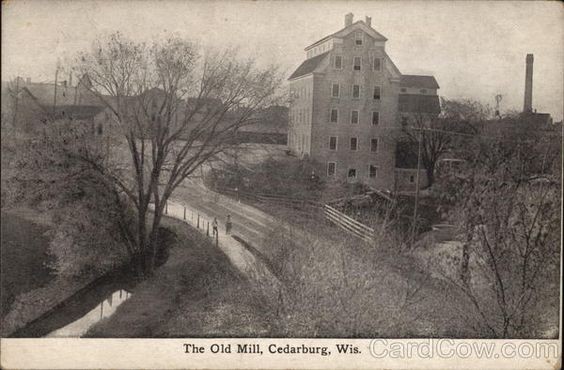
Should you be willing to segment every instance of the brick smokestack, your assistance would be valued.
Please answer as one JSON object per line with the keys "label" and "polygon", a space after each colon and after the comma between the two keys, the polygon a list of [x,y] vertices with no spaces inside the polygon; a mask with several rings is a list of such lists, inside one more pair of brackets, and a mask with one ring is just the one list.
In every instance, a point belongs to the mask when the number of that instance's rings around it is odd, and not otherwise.
{"label": "brick smokestack", "polygon": [[353,13],[349,13],[345,15],[345,27],[351,26],[353,22]]}
{"label": "brick smokestack", "polygon": [[532,112],[532,98],[533,76],[533,66],[534,58],[533,54],[527,54],[526,59],[526,73],[525,84],[524,105],[523,112],[528,113]]}

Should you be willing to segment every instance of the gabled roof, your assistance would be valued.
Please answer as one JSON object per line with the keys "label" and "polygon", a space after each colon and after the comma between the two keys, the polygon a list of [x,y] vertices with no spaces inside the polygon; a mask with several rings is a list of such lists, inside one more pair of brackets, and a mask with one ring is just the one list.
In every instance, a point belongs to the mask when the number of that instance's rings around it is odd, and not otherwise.
{"label": "gabled roof", "polygon": [[304,49],[306,51],[326,41],[331,38],[336,37],[343,37],[354,31],[359,29],[363,30],[369,34],[370,36],[379,41],[387,41],[387,38],[373,29],[373,28],[368,26],[364,21],[360,20],[351,25],[344,28],[317,41]]}
{"label": "gabled roof", "polygon": [[400,86],[403,87],[426,88],[431,89],[438,89],[440,88],[437,82],[433,76],[415,75],[402,75],[401,78]]}
{"label": "gabled roof", "polygon": [[323,60],[330,52],[325,52],[309,59],[305,60],[292,74],[289,78],[289,80],[303,76],[311,73],[320,65]]}
{"label": "gabled roof", "polygon": [[407,113],[423,113],[436,114],[440,113],[440,103],[438,95],[429,95],[407,94],[399,94],[399,108],[400,112]]}
{"label": "gabled roof", "polygon": [[[56,85],[53,83],[30,83],[22,87],[22,91],[25,91],[34,98],[34,99],[40,106],[52,107],[54,103],[56,106],[67,105],[74,105],[79,103],[81,105],[102,105],[99,99],[94,94],[86,92],[87,90],[82,90],[77,87],[66,86],[62,85]],[[55,89],[56,91],[56,100],[55,97]]]}
{"label": "gabled roof", "polygon": [[[73,104],[76,92],[76,88],[72,87],[65,87],[62,85],[57,85],[50,83],[32,83],[23,87],[23,90],[27,90],[37,101],[40,104],[46,106],[51,106],[55,103],[58,105],[69,105]],[[57,98],[55,102],[55,90],[56,89]]]}

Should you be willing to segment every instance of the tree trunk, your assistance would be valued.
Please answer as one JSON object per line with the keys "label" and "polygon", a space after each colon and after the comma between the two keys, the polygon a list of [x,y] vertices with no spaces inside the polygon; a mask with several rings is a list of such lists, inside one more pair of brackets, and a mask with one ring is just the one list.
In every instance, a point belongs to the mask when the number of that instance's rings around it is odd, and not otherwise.
{"label": "tree trunk", "polygon": [[434,182],[434,164],[433,166],[429,165],[426,166],[426,171],[428,182],[428,186],[431,186]]}
{"label": "tree trunk", "polygon": [[138,226],[137,224],[138,233],[137,237],[138,243],[138,256],[134,262],[138,266],[137,269],[142,272],[142,276],[147,274],[147,264],[145,258],[146,253],[147,255],[147,229],[146,220],[147,208],[142,206],[138,210]]}
{"label": "tree trunk", "polygon": [[167,205],[167,201],[162,201],[157,204],[155,204],[154,215],[152,224],[147,243],[147,248],[145,261],[146,261],[147,272],[150,276],[154,272],[158,250],[158,235],[160,226],[162,219],[164,209]]}
{"label": "tree trunk", "polygon": [[469,249],[468,242],[467,242],[463,244],[462,254],[461,265],[461,279],[464,285],[468,287],[470,283],[469,264]]}

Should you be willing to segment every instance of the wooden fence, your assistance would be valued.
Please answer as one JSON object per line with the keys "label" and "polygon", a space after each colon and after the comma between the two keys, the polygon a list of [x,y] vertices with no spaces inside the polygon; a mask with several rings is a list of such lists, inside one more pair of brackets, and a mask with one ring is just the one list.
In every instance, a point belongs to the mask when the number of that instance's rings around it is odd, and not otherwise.
{"label": "wooden fence", "polygon": [[221,187],[214,190],[231,196],[238,200],[245,199],[262,203],[277,204],[299,209],[311,208],[309,209],[323,210],[323,214],[325,219],[338,226],[344,230],[368,242],[373,240],[374,229],[367,226],[339,211],[329,205],[307,199],[294,198],[290,197],[274,195],[269,195],[257,193],[250,193],[229,188]]}
{"label": "wooden fence", "polygon": [[344,230],[368,242],[374,241],[373,240],[374,229],[371,228],[357,221],[332,207],[328,205],[324,205],[324,212],[325,218],[338,226]]}

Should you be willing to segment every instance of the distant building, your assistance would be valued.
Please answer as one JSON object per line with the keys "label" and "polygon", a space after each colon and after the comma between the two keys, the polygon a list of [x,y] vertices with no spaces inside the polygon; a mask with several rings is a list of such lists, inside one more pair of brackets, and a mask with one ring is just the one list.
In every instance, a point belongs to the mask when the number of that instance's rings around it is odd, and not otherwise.
{"label": "distant building", "polygon": [[288,131],[288,108],[283,106],[274,105],[258,111],[255,115],[256,122],[247,125],[243,125],[237,132],[237,137],[240,142],[286,145],[287,143]]}
{"label": "distant building", "polygon": [[95,116],[102,112],[106,106],[91,92],[88,78],[81,79],[76,86],[71,86],[65,81],[58,83],[44,83],[32,82],[30,78],[25,79],[18,77],[10,86],[11,91],[8,95],[10,102],[10,111],[16,125],[26,131],[30,131],[53,119],[66,119],[93,122]]}
{"label": "distant building", "polygon": [[522,119],[534,125],[546,125],[551,126],[553,122],[550,114],[546,113],[537,113],[536,109],[533,111],[533,80],[534,54],[527,54],[526,57],[525,82],[524,99],[524,103],[522,115]]}
{"label": "distant building", "polygon": [[[435,115],[439,107],[436,93],[439,86],[432,76],[402,75],[385,50],[386,38],[371,27],[371,17],[353,23],[353,14],[346,14],[344,28],[306,47],[306,59],[290,76],[290,101],[288,143],[289,149],[298,156],[308,156],[320,164],[319,173],[328,178],[353,182],[359,181],[379,189],[394,189],[397,183],[395,177],[396,160],[395,155],[397,134],[401,126],[400,122],[401,114],[410,114],[421,108]],[[402,180],[406,175],[409,182],[410,176],[401,171]]]}

